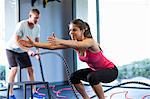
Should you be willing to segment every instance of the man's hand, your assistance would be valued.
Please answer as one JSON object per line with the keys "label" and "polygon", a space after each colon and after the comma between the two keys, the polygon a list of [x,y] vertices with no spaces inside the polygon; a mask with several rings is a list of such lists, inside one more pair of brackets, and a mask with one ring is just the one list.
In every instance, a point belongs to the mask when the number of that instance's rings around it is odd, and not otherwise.
{"label": "man's hand", "polygon": [[35,56],[38,61],[40,59],[40,55],[38,54],[35,55]]}
{"label": "man's hand", "polygon": [[35,56],[35,52],[31,50],[29,50],[27,51],[28,55],[33,56]]}
{"label": "man's hand", "polygon": [[34,55],[36,59],[39,60],[40,58],[39,52],[35,52],[31,50],[28,50],[27,52],[29,56],[30,56],[34,57]]}
{"label": "man's hand", "polygon": [[18,42],[19,45],[25,47],[29,48],[33,47],[32,43],[28,40],[24,40],[20,39]]}
{"label": "man's hand", "polygon": [[39,50],[37,47],[35,58],[36,56],[37,61],[38,60],[40,59]]}

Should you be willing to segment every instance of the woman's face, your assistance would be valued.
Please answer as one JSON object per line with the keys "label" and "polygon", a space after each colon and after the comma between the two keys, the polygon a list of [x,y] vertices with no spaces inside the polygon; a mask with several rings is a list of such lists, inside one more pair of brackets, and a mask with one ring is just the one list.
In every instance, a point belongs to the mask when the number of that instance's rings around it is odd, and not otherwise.
{"label": "woman's face", "polygon": [[79,30],[81,29],[74,24],[70,24],[69,27],[69,34],[71,37],[71,39],[79,41],[82,41],[84,38],[84,34],[83,36],[84,31],[83,30]]}

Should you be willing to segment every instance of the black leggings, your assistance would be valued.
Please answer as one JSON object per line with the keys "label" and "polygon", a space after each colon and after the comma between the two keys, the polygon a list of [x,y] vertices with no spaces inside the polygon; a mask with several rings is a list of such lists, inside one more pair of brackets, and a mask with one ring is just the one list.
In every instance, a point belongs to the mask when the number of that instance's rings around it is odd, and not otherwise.
{"label": "black leggings", "polygon": [[118,74],[118,70],[116,66],[115,67],[110,69],[106,69],[94,71],[92,69],[88,68],[79,70],[73,73],[72,74],[70,79],[73,85],[74,84],[78,84],[82,82],[79,80],[82,80],[90,83],[90,85],[96,85],[100,83],[100,82],[104,83],[108,83],[113,81],[117,78]]}

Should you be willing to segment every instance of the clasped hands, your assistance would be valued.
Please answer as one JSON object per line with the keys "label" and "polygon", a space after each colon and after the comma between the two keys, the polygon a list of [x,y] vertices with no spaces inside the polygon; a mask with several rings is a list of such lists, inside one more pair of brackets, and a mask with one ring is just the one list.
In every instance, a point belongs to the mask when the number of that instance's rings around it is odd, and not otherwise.
{"label": "clasped hands", "polygon": [[[23,46],[28,48],[35,47],[36,47],[35,44],[35,42],[30,38],[32,37],[27,36],[27,39],[29,40],[21,40],[23,39],[19,40],[19,43]],[[52,35],[48,37],[47,41],[49,42],[47,43],[51,43],[53,45],[59,44],[59,39],[57,38],[56,37],[54,33],[52,33]]]}
{"label": "clasped hands", "polygon": [[[32,47],[36,47],[35,44],[35,42],[30,38],[32,37],[27,36],[27,39],[29,40],[23,40],[21,39],[18,41],[19,43],[20,44],[28,49]],[[60,39],[56,38],[55,33],[52,33],[52,35],[48,37],[47,41],[49,41],[47,42],[53,44],[51,45],[55,45],[59,44],[59,40]],[[31,56],[35,56],[38,60],[40,57],[39,56],[39,52],[35,52],[31,50],[27,50],[27,53]]]}

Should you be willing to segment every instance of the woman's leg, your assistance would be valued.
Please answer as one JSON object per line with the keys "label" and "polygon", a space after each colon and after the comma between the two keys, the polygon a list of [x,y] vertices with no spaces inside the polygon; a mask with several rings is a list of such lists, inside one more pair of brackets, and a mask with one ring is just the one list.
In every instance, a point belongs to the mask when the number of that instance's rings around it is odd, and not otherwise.
{"label": "woman's leg", "polygon": [[84,86],[81,82],[80,80],[88,81],[87,80],[87,75],[91,72],[93,71],[89,68],[85,68],[87,69],[82,69],[77,71],[73,73],[72,74],[70,79],[72,83],[72,85],[73,83],[78,92],[82,95],[83,99],[90,99],[90,98],[86,92]]}
{"label": "woman's leg", "polygon": [[94,91],[98,97],[100,99],[105,99],[104,92],[102,88],[102,85],[100,84],[96,84],[98,85],[93,85],[92,87]]}
{"label": "woman's leg", "polygon": [[100,99],[105,99],[104,94],[102,87],[102,84],[101,86],[100,82],[107,83],[108,83],[116,79],[118,74],[118,72],[116,68],[112,68],[114,69],[106,69],[94,71],[88,74],[87,77],[88,82],[89,82],[96,94],[99,98]]}
{"label": "woman's leg", "polygon": [[81,83],[77,84],[74,84],[74,85],[78,92],[82,95],[83,99],[90,99],[90,98],[87,94],[85,90],[84,85]]}

